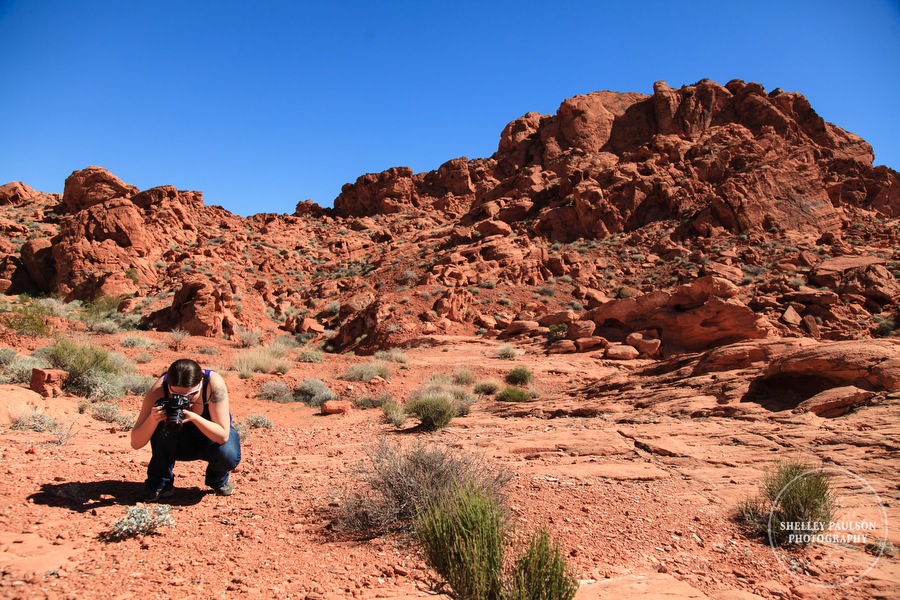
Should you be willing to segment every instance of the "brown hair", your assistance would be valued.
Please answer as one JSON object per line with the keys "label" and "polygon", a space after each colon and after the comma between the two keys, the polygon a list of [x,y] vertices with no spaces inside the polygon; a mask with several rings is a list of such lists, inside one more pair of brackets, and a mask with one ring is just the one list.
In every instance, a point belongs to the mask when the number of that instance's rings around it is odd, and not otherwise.
{"label": "brown hair", "polygon": [[171,386],[191,388],[197,385],[203,379],[203,373],[201,368],[198,363],[190,359],[180,359],[171,364],[167,372],[167,384]]}

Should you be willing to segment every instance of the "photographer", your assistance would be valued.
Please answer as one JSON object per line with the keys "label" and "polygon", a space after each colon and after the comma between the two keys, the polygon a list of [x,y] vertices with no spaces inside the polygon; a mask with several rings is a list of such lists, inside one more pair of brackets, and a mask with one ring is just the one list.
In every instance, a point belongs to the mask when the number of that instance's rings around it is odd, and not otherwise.
{"label": "photographer", "polygon": [[180,359],[171,364],[167,372],[150,389],[145,396],[135,425],[131,433],[131,446],[136,450],[151,442],[152,455],[148,468],[144,492],[136,499],[141,502],[152,502],[174,494],[174,466],[176,461],[204,460],[208,463],[205,483],[221,496],[230,496],[234,490],[229,474],[240,462],[241,452],[238,434],[231,425],[227,387],[221,376],[213,371],[205,371],[192,359]]}

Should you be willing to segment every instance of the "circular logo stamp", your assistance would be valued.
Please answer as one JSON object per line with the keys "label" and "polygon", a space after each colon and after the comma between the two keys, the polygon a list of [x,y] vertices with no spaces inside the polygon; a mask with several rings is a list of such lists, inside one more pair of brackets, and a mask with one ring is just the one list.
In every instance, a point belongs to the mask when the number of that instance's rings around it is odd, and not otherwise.
{"label": "circular logo stamp", "polygon": [[[857,582],[873,569],[881,557],[887,543],[888,525],[886,509],[879,496],[867,481],[848,470],[830,466],[803,471],[784,486],[775,499],[769,512],[768,533],[770,547],[781,565],[792,577],[817,587],[836,588]],[[796,552],[799,546],[807,547],[808,552]],[[821,503],[810,502],[810,498],[819,498]]]}

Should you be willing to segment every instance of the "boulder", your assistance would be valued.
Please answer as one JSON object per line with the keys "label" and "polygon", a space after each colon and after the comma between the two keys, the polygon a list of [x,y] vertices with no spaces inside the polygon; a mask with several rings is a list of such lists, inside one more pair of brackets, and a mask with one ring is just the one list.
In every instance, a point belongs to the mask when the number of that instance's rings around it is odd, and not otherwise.
{"label": "boulder", "polygon": [[67,371],[56,369],[49,369],[33,368],[30,383],[30,389],[44,397],[52,398],[63,395],[62,388],[68,376]]}
{"label": "boulder", "polygon": [[637,359],[640,355],[640,351],[629,345],[617,345],[610,345],[606,350],[605,357],[612,360],[630,360]]}
{"label": "boulder", "polygon": [[661,345],[661,341],[658,339],[639,332],[631,332],[626,338],[626,343],[639,351],[641,355],[648,356],[654,356],[659,352]]}
{"label": "boulder", "polygon": [[322,403],[321,408],[321,413],[325,415],[344,414],[348,414],[352,411],[353,405],[350,401],[329,400]]}
{"label": "boulder", "polygon": [[800,403],[792,412],[798,413],[811,412],[822,417],[835,417],[843,415],[860,406],[868,405],[875,393],[868,390],[864,390],[854,386],[842,386],[823,391]]}

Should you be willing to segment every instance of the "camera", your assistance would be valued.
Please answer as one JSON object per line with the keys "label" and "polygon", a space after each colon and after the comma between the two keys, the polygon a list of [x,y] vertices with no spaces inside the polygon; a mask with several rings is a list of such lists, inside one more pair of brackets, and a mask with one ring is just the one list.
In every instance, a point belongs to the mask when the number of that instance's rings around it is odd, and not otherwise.
{"label": "camera", "polygon": [[189,408],[192,403],[188,397],[178,394],[172,394],[171,396],[162,398],[157,401],[156,406],[162,406],[166,412],[165,426],[168,431],[179,431],[183,426],[184,409]]}

